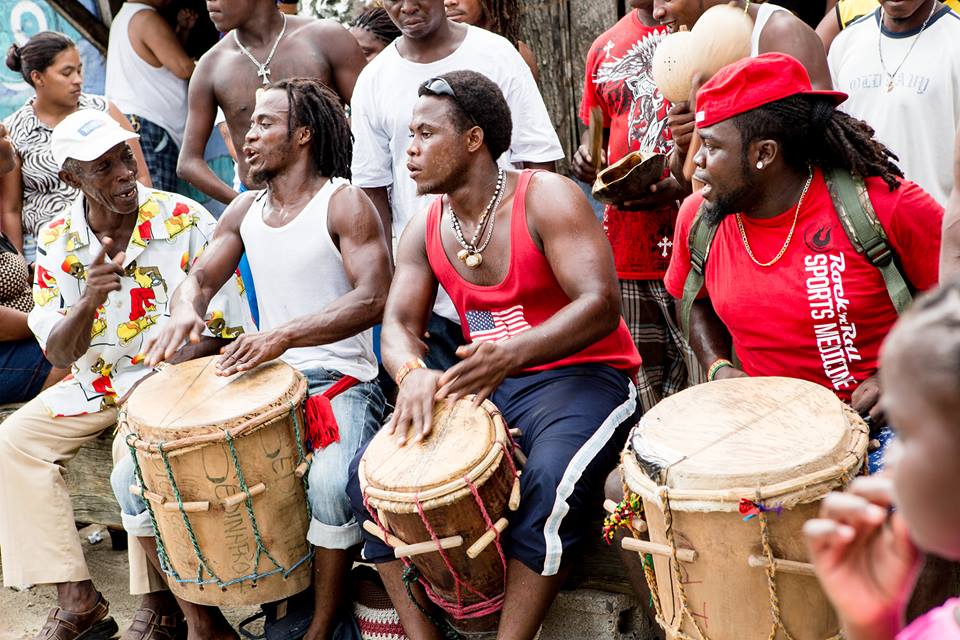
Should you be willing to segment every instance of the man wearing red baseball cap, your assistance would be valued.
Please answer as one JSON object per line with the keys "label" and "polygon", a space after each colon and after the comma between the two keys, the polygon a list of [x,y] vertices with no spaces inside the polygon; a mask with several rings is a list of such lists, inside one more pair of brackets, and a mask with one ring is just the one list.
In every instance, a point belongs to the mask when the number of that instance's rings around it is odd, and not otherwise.
{"label": "man wearing red baseball cap", "polygon": [[[673,257],[665,279],[667,290],[680,301],[681,323],[686,323],[691,344],[711,380],[743,376],[785,376],[806,379],[826,386],[879,427],[883,422],[877,378],[879,347],[913,292],[937,285],[942,207],[916,184],[904,180],[891,152],[874,138],[870,126],[834,108],[847,97],[841,92],[813,90],[805,68],[789,55],[772,53],[740,61],[721,69],[697,94],[696,123],[704,145],[696,157],[695,178],[706,186],[686,199],[678,216]],[[734,350],[740,364],[733,365]]]}

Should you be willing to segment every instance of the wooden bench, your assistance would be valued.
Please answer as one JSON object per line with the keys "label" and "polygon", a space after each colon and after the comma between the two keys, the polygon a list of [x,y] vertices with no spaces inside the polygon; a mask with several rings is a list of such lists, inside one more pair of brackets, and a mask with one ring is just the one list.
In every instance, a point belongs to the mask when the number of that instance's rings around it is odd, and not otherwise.
{"label": "wooden bench", "polygon": [[[116,501],[110,482],[110,474],[112,467],[112,449],[113,432],[111,428],[83,446],[76,457],[65,466],[64,475],[71,497],[77,522],[87,524],[102,524],[114,529],[122,529],[119,506]],[[22,405],[0,405],[0,424]]]}

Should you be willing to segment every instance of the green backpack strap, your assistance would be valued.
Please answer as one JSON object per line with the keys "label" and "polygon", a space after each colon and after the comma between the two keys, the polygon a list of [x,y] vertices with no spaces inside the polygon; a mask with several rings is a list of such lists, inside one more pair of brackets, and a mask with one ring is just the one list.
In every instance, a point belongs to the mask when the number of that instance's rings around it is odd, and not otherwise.
{"label": "green backpack strap", "polygon": [[898,314],[902,314],[911,303],[913,298],[912,289],[898,267],[886,234],[876,215],[869,197],[864,181],[845,170],[824,169],[825,179],[835,208],[848,237],[855,249],[866,256],[869,261],[881,272],[890,298]]}
{"label": "green backpack strap", "polygon": [[704,208],[703,203],[694,218],[689,232],[688,241],[691,267],[687,275],[684,285],[679,314],[680,327],[685,340],[689,343],[690,333],[690,317],[693,305],[705,282],[705,268],[711,245],[717,231],[718,225],[710,225],[703,220]]}

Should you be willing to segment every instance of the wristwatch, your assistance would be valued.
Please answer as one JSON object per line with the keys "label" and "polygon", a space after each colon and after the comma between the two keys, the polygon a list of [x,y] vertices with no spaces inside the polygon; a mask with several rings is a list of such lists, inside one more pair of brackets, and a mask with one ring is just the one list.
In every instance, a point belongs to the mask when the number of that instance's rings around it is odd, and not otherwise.
{"label": "wristwatch", "polygon": [[412,371],[416,369],[426,368],[426,365],[422,359],[418,358],[406,362],[402,365],[395,375],[395,380],[398,387],[399,387],[406,376]]}

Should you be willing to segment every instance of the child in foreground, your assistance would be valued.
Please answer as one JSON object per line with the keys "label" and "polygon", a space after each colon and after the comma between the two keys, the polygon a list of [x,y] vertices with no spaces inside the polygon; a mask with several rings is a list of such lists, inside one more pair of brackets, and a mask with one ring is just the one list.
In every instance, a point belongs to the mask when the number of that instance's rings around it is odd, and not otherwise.
{"label": "child in foreground", "polygon": [[960,362],[960,279],[955,279],[917,301],[891,331],[881,353],[880,375],[884,409],[898,436],[887,456],[887,470],[884,475],[856,479],[845,493],[831,493],[822,504],[820,518],[808,521],[803,529],[819,580],[836,610],[848,640],[960,640],[960,599],[954,598],[905,626],[905,610],[927,552],[955,561],[960,559]]}

